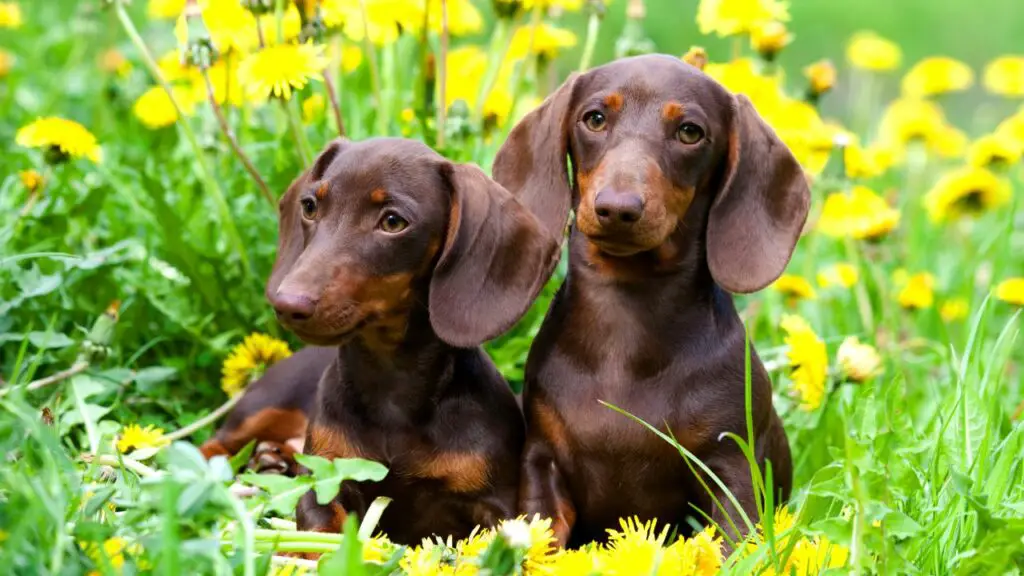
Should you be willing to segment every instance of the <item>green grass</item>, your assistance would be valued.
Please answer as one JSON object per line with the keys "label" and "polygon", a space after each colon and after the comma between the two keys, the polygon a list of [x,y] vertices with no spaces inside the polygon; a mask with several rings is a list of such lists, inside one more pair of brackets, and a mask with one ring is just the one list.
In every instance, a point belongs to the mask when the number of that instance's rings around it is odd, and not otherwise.
{"label": "green grass", "polygon": [[[201,153],[198,157],[182,126],[148,131],[131,114],[132,101],[153,83],[136,48],[103,2],[22,2],[26,22],[20,30],[0,30],[0,44],[18,60],[0,84],[0,140],[9,144],[0,160],[0,372],[0,565],[15,574],[120,573],[117,567],[98,565],[84,549],[118,535],[142,546],[137,559],[130,549],[124,573],[263,573],[272,550],[342,550],[325,573],[362,569],[356,539],[293,533],[280,519],[304,484],[255,480],[266,492],[243,499],[233,481],[234,466],[204,462],[190,445],[176,444],[139,463],[116,454],[110,443],[122,425],[140,423],[176,430],[204,416],[226,400],[219,386],[220,364],[231,347],[252,331],[266,332],[299,344],[277,326],[261,294],[276,250],[276,208],[263,199],[226,144],[207,105],[187,120]],[[925,165],[897,167],[867,184],[893,197],[903,216],[898,229],[879,244],[836,240],[811,232],[802,239],[788,271],[812,279],[823,266],[840,261],[858,262],[861,282],[852,289],[819,289],[817,298],[792,304],[772,290],[736,299],[759,355],[772,369],[778,407],[794,454],[796,531],[848,547],[849,569],[859,574],[1004,574],[1024,571],[1024,427],[1015,411],[1024,398],[1019,309],[991,296],[999,280],[1024,274],[1023,172],[1019,163],[1006,172],[1015,189],[1012,202],[975,219],[941,225],[930,222],[919,200],[940,176],[963,161],[929,158]],[[1018,48],[1024,25],[1013,0],[979,0],[971,3],[794,1],[791,10],[796,41],[781,57],[793,94],[801,92],[800,66],[826,56],[840,64],[840,86],[821,103],[824,115],[850,122],[859,106],[856,82],[842,63],[845,38],[867,26],[901,42],[907,62],[941,52],[975,65]],[[280,193],[302,167],[284,110],[279,105],[227,111],[240,143],[274,191]],[[793,397],[780,318],[788,312],[803,315],[826,343],[831,367],[823,406],[806,412]],[[13,145],[17,129],[43,114],[76,119],[97,135],[106,156],[101,166],[79,161],[48,168],[39,153]],[[432,128],[378,115],[366,62],[341,80],[341,104],[351,136],[406,135],[434,143]],[[732,53],[730,41],[696,36],[694,1],[650,0],[644,30],[662,51],[679,54],[693,44],[705,45],[717,61]],[[376,56],[391,113],[418,103],[418,39],[407,37]],[[488,345],[488,351],[515,387],[520,385],[525,354],[564,271],[564,262],[542,297],[515,330]],[[1018,105],[974,90],[942,100],[951,121],[974,137],[989,131]],[[488,167],[507,127],[488,133],[456,114],[445,155]],[[851,334],[879,348],[884,373],[862,384],[840,382],[835,357],[839,344]],[[892,275],[899,268],[935,274],[936,305],[918,312],[900,309]],[[158,54],[174,45],[169,23],[146,23],[143,1],[130,9],[149,48]],[[595,60],[607,61],[621,32],[625,0],[615,0],[600,31]],[[114,46],[128,57],[135,70],[123,79],[104,74],[95,65],[100,53]],[[839,175],[837,157],[813,189],[812,223]],[[17,173],[34,167],[48,182],[33,207]],[[329,114],[302,127],[316,148],[335,135]],[[950,298],[965,298],[971,307],[967,319],[945,323],[937,310]],[[496,545],[486,561],[502,567],[519,552]],[[558,78],[575,66],[580,53],[572,50],[555,62]],[[316,478],[334,480],[356,473],[320,464]],[[102,312],[119,299],[120,316],[113,327]],[[74,376],[40,387],[39,381],[71,368]],[[898,75],[883,80],[886,98],[897,94]],[[530,74],[523,85],[532,94],[547,82]],[[754,570],[749,559],[726,567],[738,575]],[[582,16],[568,15],[567,24],[582,32]],[[198,443],[213,431],[207,426],[189,439]],[[324,93],[316,83],[301,94]],[[781,503],[765,503],[768,515]]]}

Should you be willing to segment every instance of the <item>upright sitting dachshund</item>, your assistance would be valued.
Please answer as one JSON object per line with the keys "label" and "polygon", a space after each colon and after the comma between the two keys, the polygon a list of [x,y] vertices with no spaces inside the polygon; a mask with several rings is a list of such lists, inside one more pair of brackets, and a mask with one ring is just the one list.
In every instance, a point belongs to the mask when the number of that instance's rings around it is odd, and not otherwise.
{"label": "upright sitting dachshund", "polygon": [[377,495],[393,499],[379,525],[397,543],[412,544],[432,535],[466,537],[476,525],[488,526],[515,514],[520,458],[525,435],[523,417],[510,388],[479,345],[510,328],[527,310],[550,275],[558,257],[559,242],[545,230],[537,218],[476,167],[450,163],[421,143],[397,139],[375,139],[357,143],[341,140],[330,143],[309,171],[297,179],[280,202],[279,253],[265,293],[282,323],[309,344],[336,347],[336,354],[320,381],[303,452],[327,458],[359,457],[385,463],[390,472],[382,482],[345,483],[337,500],[320,506],[311,491],[299,502],[297,521],[299,529],[338,532],[347,513],[363,514]]}
{"label": "upright sitting dachshund", "polygon": [[[705,74],[672,56],[648,55],[618,61],[572,77],[514,129],[495,160],[494,178],[541,218],[552,235],[561,235],[571,207],[576,211],[570,234],[569,272],[530,351],[525,375],[524,406],[528,432],[521,473],[520,512],[550,516],[559,541],[574,545],[601,538],[621,517],[635,515],[681,525],[688,515],[701,519],[694,506],[729,531],[728,515],[742,528],[737,512],[717,484],[703,477],[714,493],[707,493],[679,453],[656,435],[600,403],[612,404],[669,433],[716,473],[754,522],[758,520],[750,467],[739,447],[725,433],[746,438],[744,380],[745,331],[728,292],[748,293],[763,288],[780,275],[789,260],[808,213],[809,188],[798,162],[743,96],[735,96]],[[791,481],[791,456],[783,427],[773,407],[769,376],[752,352],[752,424],[757,462],[765,469],[770,461],[777,496],[788,497]]]}

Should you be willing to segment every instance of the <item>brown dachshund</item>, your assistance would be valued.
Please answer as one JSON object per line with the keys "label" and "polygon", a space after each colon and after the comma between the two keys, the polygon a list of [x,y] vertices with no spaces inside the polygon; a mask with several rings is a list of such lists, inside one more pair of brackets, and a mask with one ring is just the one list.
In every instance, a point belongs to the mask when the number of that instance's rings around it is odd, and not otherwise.
{"label": "brown dachshund", "polygon": [[[733,95],[705,74],[673,57],[650,55],[621,60],[572,77],[514,129],[495,160],[494,177],[556,233],[563,231],[571,206],[576,211],[569,241],[569,271],[533,345],[526,366],[524,404],[528,433],[521,474],[520,511],[551,516],[559,541],[573,545],[601,539],[620,517],[634,514],[680,525],[688,515],[703,520],[694,507],[728,530],[727,513],[743,533],[743,524],[723,492],[707,477],[698,479],[674,447],[598,401],[612,404],[671,434],[721,479],[754,522],[758,520],[751,471],[739,447],[722,434],[730,432],[746,438],[744,380],[745,330],[727,291],[745,293],[761,289],[779,276],[788,262],[808,213],[809,188],[799,164],[744,97]],[[770,380],[756,354],[752,353],[752,419],[756,456],[763,469],[770,459],[776,496],[788,497],[791,481],[791,458],[785,432],[773,407]],[[708,495],[699,479],[713,489]]]}
{"label": "brown dachshund", "polygon": [[274,473],[294,476],[298,468],[294,458],[296,452],[301,453],[309,416],[315,402],[317,386],[326,368],[336,356],[335,348],[307,347],[271,366],[262,377],[247,387],[242,397],[212,438],[205,442],[200,449],[207,459],[217,455],[233,456],[251,441],[255,441],[256,445],[248,465],[248,469],[263,473]]}
{"label": "brown dachshund", "polygon": [[397,543],[414,544],[431,535],[465,537],[477,525],[487,526],[515,514],[520,460],[525,434],[523,417],[510,388],[479,344],[509,329],[526,312],[552,272],[558,258],[559,243],[526,208],[476,167],[451,163],[421,143],[397,139],[376,139],[363,142],[334,141],[323,151],[310,170],[295,181],[281,201],[279,251],[266,292],[282,323],[307,343],[338,348],[321,381],[303,452],[327,458],[358,457],[382,462],[390,471],[382,482],[345,483],[337,500],[319,506],[312,491],[304,496],[297,509],[297,526],[304,530],[339,532],[346,513],[362,515],[378,495],[393,499],[379,525]]}

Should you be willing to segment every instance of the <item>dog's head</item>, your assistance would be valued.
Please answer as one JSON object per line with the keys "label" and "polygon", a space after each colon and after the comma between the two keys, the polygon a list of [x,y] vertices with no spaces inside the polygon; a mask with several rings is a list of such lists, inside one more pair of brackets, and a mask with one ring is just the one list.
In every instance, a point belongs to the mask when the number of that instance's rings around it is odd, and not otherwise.
{"label": "dog's head", "polygon": [[339,139],[329,144],[308,171],[295,180],[280,202],[279,249],[265,293],[282,323],[306,342],[318,345],[338,345],[356,334],[395,344],[404,337],[409,315],[417,306],[427,308],[431,327],[445,342],[462,347],[477,345],[507,330],[524,314],[551,273],[557,260],[558,243],[531,213],[475,166],[453,164],[419,142],[397,139],[376,139],[357,143]]}
{"label": "dog's head", "polygon": [[576,208],[576,226],[602,257],[617,259],[660,250],[682,228],[697,231],[698,241],[704,243],[708,267],[716,282],[732,292],[753,292],[776,280],[788,262],[809,210],[809,190],[804,174],[791,153],[743,96],[735,96],[701,71],[671,56],[651,55],[624,59],[569,78],[554,94],[516,126],[495,160],[493,177],[536,213],[554,235],[562,233],[571,205]]}

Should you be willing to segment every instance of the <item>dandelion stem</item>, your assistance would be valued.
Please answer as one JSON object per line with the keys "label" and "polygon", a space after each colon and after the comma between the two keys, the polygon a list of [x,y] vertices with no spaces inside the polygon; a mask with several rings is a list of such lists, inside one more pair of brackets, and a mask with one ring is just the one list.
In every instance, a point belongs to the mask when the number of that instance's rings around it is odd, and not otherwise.
{"label": "dandelion stem", "polygon": [[182,428],[164,436],[164,438],[170,442],[185,438],[189,436],[198,430],[216,421],[230,411],[242,398],[243,394],[236,394],[230,398],[220,406],[205,416]]}
{"label": "dandelion stem", "polygon": [[601,8],[594,6],[591,10],[588,20],[587,26],[586,37],[578,71],[582,73],[589,69],[593,58],[601,22],[602,16],[599,11]]}
{"label": "dandelion stem", "polygon": [[162,472],[130,458],[121,458],[111,455],[104,455],[82,454],[81,459],[87,463],[94,463],[105,466],[127,469],[144,478],[153,477],[163,474]]}
{"label": "dandelion stem", "polygon": [[436,107],[437,115],[436,148],[443,149],[445,145],[447,113],[447,60],[449,39],[448,18],[448,9],[447,0],[441,0],[441,22],[440,55],[436,62],[439,94],[439,102]]}
{"label": "dandelion stem", "polygon": [[380,107],[382,103],[381,88],[376,55],[372,41],[370,37],[366,0],[359,0],[360,11],[363,22],[363,35],[364,51],[369,64],[371,84],[374,96],[374,102],[377,107],[377,114],[381,113]]}
{"label": "dandelion stem", "polygon": [[482,127],[483,123],[483,112],[485,104],[497,81],[501,67],[511,46],[512,34],[510,34],[512,20],[508,18],[499,18],[493,31],[489,54],[489,59],[485,75],[482,81],[473,111],[473,122],[475,126]]}
{"label": "dandelion stem", "polygon": [[255,576],[255,543],[254,532],[255,528],[252,520],[248,515],[246,507],[240,499],[236,497],[229,497],[228,500],[242,533],[242,538],[243,572],[244,576]]}
{"label": "dandelion stem", "polygon": [[233,152],[256,183],[265,199],[274,207],[275,200],[266,183],[239,144],[225,117],[222,109],[216,98],[213,84],[210,79],[208,69],[203,67],[201,71],[204,81],[208,99],[219,126]]}
{"label": "dandelion stem", "polygon": [[[87,370],[90,366],[89,362],[82,361],[76,363],[69,368],[46,377],[31,382],[24,387],[28,391],[36,390],[70,378]],[[0,389],[0,397],[2,397],[11,391],[18,388],[12,387]]]}
{"label": "dandelion stem", "polygon": [[345,132],[338,92],[336,91],[333,80],[329,71],[324,71],[323,75],[324,83],[335,121],[336,127],[339,137],[345,137]]}
{"label": "dandelion stem", "polygon": [[[536,70],[537,57],[533,55],[536,38],[536,31],[539,25],[541,17],[541,6],[538,2],[534,7],[531,12],[529,42],[528,40],[527,55],[523,61],[519,63],[515,70],[511,86],[512,94],[511,113],[514,114],[520,97],[522,92],[522,84],[528,68],[532,70],[535,76]],[[503,132],[503,136],[507,138],[507,133],[512,129],[512,123],[510,118]]]}
{"label": "dandelion stem", "polygon": [[310,165],[312,161],[312,154],[311,147],[302,126],[297,106],[296,98],[293,97],[286,101],[281,102],[286,114],[287,119],[298,149],[300,159],[305,167]]}
{"label": "dandelion stem", "polygon": [[230,242],[238,253],[245,275],[251,280],[255,281],[248,254],[231,213],[230,207],[224,194],[209,168],[203,151],[195,134],[188,123],[173,93],[171,87],[163,76],[144,41],[138,32],[124,6],[125,0],[114,0],[115,11],[123,28],[138,51],[151,74],[164,90],[176,111],[179,119],[178,125],[188,141],[193,151],[199,175],[205,187],[211,194],[217,207],[226,233]]}

